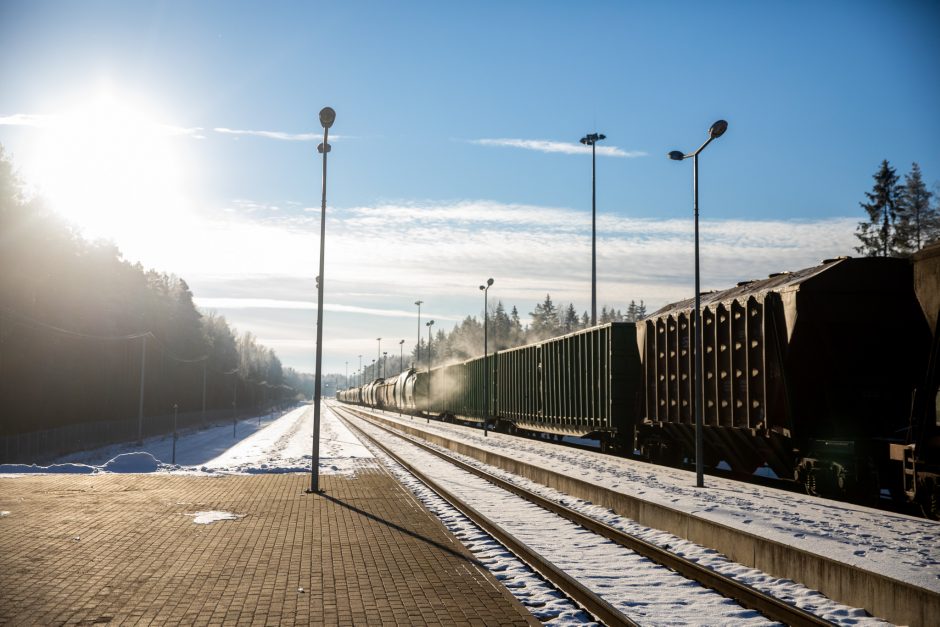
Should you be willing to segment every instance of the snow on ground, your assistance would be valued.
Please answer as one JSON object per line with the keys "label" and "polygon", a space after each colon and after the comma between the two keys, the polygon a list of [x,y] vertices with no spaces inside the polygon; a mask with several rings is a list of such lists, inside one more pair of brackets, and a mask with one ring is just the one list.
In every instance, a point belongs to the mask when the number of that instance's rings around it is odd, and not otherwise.
{"label": "snow on ground", "polygon": [[[282,414],[271,414],[239,421],[234,429],[231,424],[180,432],[176,445],[176,465],[170,463],[173,458],[173,434],[146,439],[143,444],[129,443],[114,445],[67,455],[48,466],[17,464],[0,464],[0,474],[11,475],[33,473],[93,473],[110,472],[133,473],[158,472],[232,474],[309,472],[312,458],[313,405],[305,405]],[[319,464],[320,474],[353,474],[361,468],[375,465],[372,454],[328,410],[321,413]]]}
{"label": "snow on ground", "polygon": [[206,525],[221,521],[237,520],[245,516],[230,512],[214,510],[212,511],[203,511],[188,515],[193,516],[193,522],[196,524],[202,524]]}
{"label": "snow on ground", "polygon": [[399,418],[397,413],[378,412],[391,419],[520,461],[572,476],[600,486],[736,528],[743,528],[754,534],[910,583],[940,593],[940,523],[928,520],[835,501],[707,476],[704,489],[695,487],[694,472],[653,465],[491,432],[485,439],[479,429],[437,422]]}

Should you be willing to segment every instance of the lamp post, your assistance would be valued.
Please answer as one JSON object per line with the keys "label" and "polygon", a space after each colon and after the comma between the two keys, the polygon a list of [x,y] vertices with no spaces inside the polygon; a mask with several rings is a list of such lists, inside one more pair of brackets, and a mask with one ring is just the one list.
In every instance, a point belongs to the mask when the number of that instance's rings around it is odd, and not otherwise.
{"label": "lamp post", "polygon": [[704,403],[703,372],[703,358],[701,318],[699,249],[699,214],[698,191],[698,156],[710,142],[724,134],[728,126],[726,121],[718,120],[709,128],[707,140],[694,152],[685,154],[680,151],[671,151],[668,156],[671,160],[680,161],[689,158],[693,158],[693,197],[694,219],[695,291],[694,319],[693,323],[694,333],[695,429],[696,487],[704,487],[703,470],[703,407]]}
{"label": "lamp post", "polygon": [[175,465],[176,451],[176,444],[178,439],[177,422],[178,408],[178,404],[175,402],[173,406],[174,410],[173,435],[172,446],[172,459],[171,464]]}
{"label": "lamp post", "polygon": [[606,139],[605,134],[591,133],[580,139],[580,143],[591,146],[592,150],[592,289],[592,307],[591,322],[592,326],[597,325],[596,296],[596,146],[596,142]]}
{"label": "lamp post", "polygon": [[362,362],[362,354],[358,355],[359,361],[359,383],[358,387],[362,386],[363,379]]}
{"label": "lamp post", "polygon": [[418,300],[414,303],[418,308],[418,339],[416,344],[414,364],[416,368],[420,361],[420,342],[421,310],[422,300]]}
{"label": "lamp post", "polygon": [[401,417],[402,413],[402,406],[404,403],[404,384],[403,380],[400,375],[403,373],[403,345],[405,341],[403,338],[399,343],[400,347],[400,360],[399,381],[400,385],[401,383],[400,397],[398,400],[399,414]]}
{"label": "lamp post", "polygon": [[425,324],[428,328],[428,349],[427,347],[428,355],[428,387],[426,421],[429,425],[429,420],[431,401],[432,379],[431,371],[432,353],[431,347],[432,335],[432,330],[431,328],[434,324],[434,320],[431,320]]}
{"label": "lamp post", "polygon": [[382,378],[385,379],[387,375],[387,351],[382,351],[382,365],[381,370],[382,374]]}
{"label": "lamp post", "polygon": [[[377,338],[378,345],[376,362],[381,363],[381,337]],[[373,374],[375,375],[374,378],[378,378],[378,370],[374,370]]]}
{"label": "lamp post", "polygon": [[317,283],[317,328],[314,401],[314,419],[312,448],[313,454],[311,465],[311,485],[307,493],[319,493],[318,470],[319,460],[320,412],[321,390],[322,338],[324,271],[325,225],[326,209],[327,175],[327,153],[331,150],[328,141],[328,132],[335,120],[336,113],[331,107],[324,107],[319,113],[319,120],[324,130],[323,142],[318,146],[318,151],[322,156],[322,182],[320,240],[319,253],[319,271]]}
{"label": "lamp post", "polygon": [[488,290],[494,283],[494,278],[489,278],[484,286],[480,284],[479,289],[484,292],[484,394],[484,409],[483,424],[484,436],[488,437],[488,420],[490,407],[488,389],[490,373],[488,362]]}

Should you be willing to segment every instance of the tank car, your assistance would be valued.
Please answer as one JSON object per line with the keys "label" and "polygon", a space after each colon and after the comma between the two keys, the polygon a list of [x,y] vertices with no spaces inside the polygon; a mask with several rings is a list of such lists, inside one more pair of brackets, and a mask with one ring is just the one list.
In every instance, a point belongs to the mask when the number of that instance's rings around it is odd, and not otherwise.
{"label": "tank car", "polygon": [[[881,462],[888,459],[888,442],[903,438],[914,388],[927,360],[929,332],[914,294],[910,262],[902,259],[840,258],[798,272],[774,274],[766,279],[740,283],[736,288],[702,295],[705,464],[713,466],[723,460],[737,471],[750,473],[765,462],[779,477],[793,476],[811,492],[842,493],[851,487],[870,492],[884,468]],[[644,416],[638,431],[638,445],[645,454],[674,461],[681,456],[693,457],[694,442],[692,337],[694,301],[687,300],[664,307],[643,321],[637,338],[643,355]],[[887,317],[890,321],[890,333],[883,333]]]}

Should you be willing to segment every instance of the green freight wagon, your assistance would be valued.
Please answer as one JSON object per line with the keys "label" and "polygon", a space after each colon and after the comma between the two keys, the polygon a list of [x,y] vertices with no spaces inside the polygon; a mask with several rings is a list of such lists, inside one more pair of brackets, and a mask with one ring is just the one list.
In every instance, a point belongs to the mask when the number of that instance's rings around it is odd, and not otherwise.
{"label": "green freight wagon", "polygon": [[609,323],[534,344],[499,352],[496,356],[496,408],[498,429],[519,430],[599,439],[605,448],[615,442],[620,446],[632,447],[634,432],[639,409],[640,360],[634,323]]}
{"label": "green freight wagon", "polygon": [[482,357],[433,369],[432,376],[435,398],[439,403],[432,408],[445,419],[476,423],[483,423],[486,417],[484,397],[486,393],[484,382],[488,364],[490,380],[489,385],[490,409],[489,416],[493,417],[493,408],[495,404],[495,382],[492,369],[495,362],[495,355],[490,355],[486,360]]}

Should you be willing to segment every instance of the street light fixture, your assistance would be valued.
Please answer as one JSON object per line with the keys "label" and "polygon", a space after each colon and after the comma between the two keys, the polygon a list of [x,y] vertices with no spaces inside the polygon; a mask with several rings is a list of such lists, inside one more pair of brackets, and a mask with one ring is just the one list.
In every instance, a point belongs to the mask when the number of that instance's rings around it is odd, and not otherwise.
{"label": "street light fixture", "polygon": [[383,351],[382,354],[382,367],[381,365],[382,378],[385,379],[387,375],[387,351]]}
{"label": "street light fixture", "polygon": [[311,485],[307,493],[319,493],[318,476],[319,454],[320,416],[321,384],[322,345],[322,326],[324,271],[325,225],[326,211],[327,175],[327,154],[331,150],[328,140],[328,132],[335,120],[336,113],[331,107],[324,107],[319,113],[319,119],[324,131],[323,141],[318,147],[318,151],[322,156],[322,184],[320,238],[319,257],[319,271],[317,283],[318,300],[317,317],[317,328],[314,405],[313,455],[311,465]]}
{"label": "street light fixture", "polygon": [[484,292],[484,395],[484,407],[483,424],[484,436],[488,437],[488,422],[490,405],[489,402],[489,392],[488,388],[490,375],[490,371],[488,361],[488,290],[494,283],[494,278],[489,278],[484,285],[480,285],[479,289]]}
{"label": "street light fixture", "polygon": [[426,421],[429,425],[429,420],[431,401],[432,379],[431,372],[432,352],[431,347],[432,335],[432,330],[431,328],[434,324],[434,320],[431,320],[425,324],[428,328],[428,349],[427,347],[428,355],[428,395],[427,393],[428,400],[427,402]]}
{"label": "street light fixture", "polygon": [[695,410],[695,436],[696,482],[697,487],[704,487],[703,470],[703,407],[704,403],[703,372],[703,355],[701,321],[700,284],[699,243],[698,163],[698,156],[710,142],[724,134],[728,126],[726,121],[718,120],[709,128],[707,140],[694,152],[685,154],[680,151],[671,151],[668,155],[670,159],[677,161],[693,158],[693,196],[694,218],[695,298],[693,326],[694,330],[694,370],[695,392],[694,406]]}
{"label": "street light fixture", "polygon": [[580,143],[591,146],[592,150],[592,309],[591,322],[592,326],[597,325],[596,298],[596,146],[596,142],[606,139],[605,134],[591,133],[580,139]]}
{"label": "street light fixture", "polygon": [[420,342],[421,310],[422,300],[418,300],[413,303],[418,307],[418,339],[416,344],[414,364],[416,368],[420,361]]}

